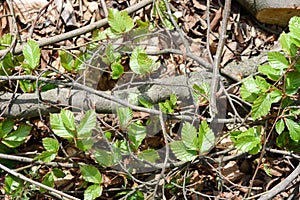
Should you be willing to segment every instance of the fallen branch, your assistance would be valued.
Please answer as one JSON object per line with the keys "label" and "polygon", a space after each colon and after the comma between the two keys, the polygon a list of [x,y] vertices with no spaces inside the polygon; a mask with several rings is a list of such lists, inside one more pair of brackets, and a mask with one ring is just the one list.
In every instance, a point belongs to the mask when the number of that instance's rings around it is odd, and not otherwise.
{"label": "fallen branch", "polygon": [[288,185],[300,175],[300,164],[298,164],[298,165],[294,171],[284,180],[277,185],[265,194],[261,196],[258,200],[267,200],[271,199],[276,195],[286,189]]}
{"label": "fallen branch", "polygon": [[[154,109],[150,109],[139,106],[137,97],[140,96],[155,104],[168,98],[171,93],[175,94],[179,100],[185,103],[193,104],[192,96],[187,88],[205,82],[209,83],[211,79],[211,73],[205,71],[192,73],[189,77],[183,75],[155,80],[148,82],[144,82],[141,86],[137,86],[129,89],[117,91],[113,93],[109,92],[98,91],[83,85],[75,82],[71,83],[54,81],[46,78],[39,78],[35,76],[11,76],[13,77],[0,76],[0,80],[30,80],[34,81],[38,79],[38,81],[55,83],[74,88],[75,89],[65,88],[58,88],[43,92],[40,93],[40,100],[39,95],[31,93],[20,94],[6,93],[0,95],[0,113],[5,117],[12,117],[16,118],[27,117],[25,118],[39,116],[39,111],[43,114],[48,114],[54,112],[59,112],[62,107],[71,107],[73,111],[88,110],[94,108],[97,113],[110,113],[114,111],[116,106],[123,106],[132,108],[134,110],[145,112],[152,114],[159,115],[160,111]],[[130,95],[136,95],[134,103],[132,104],[127,101]],[[11,104],[7,103],[12,99]]]}

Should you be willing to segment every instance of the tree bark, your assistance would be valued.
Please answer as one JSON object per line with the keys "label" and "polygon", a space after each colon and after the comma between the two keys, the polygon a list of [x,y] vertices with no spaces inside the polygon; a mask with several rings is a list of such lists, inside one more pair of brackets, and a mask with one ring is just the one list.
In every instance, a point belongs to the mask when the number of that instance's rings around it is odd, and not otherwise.
{"label": "tree bark", "polygon": [[236,0],[256,17],[260,22],[270,24],[275,24],[283,26],[286,26],[288,23],[290,18],[294,16],[300,16],[300,1],[298,0],[290,0],[286,1],[280,0]]}

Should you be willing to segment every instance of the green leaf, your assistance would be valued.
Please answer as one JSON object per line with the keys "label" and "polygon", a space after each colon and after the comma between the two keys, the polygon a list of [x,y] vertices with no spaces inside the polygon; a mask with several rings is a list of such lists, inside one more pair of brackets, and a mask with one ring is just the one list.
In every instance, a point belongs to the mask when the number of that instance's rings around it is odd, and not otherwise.
{"label": "green leaf", "polygon": [[101,184],[102,182],[102,176],[97,168],[93,166],[89,165],[79,165],[82,176],[85,181],[90,182],[97,184]]}
{"label": "green leaf", "polygon": [[28,125],[23,124],[18,127],[17,130],[14,131],[7,135],[2,139],[2,143],[11,148],[15,148],[24,143],[31,130],[32,127]]}
{"label": "green leaf", "polygon": [[52,170],[55,177],[60,178],[64,178],[66,175],[63,171],[58,168],[53,168]]}
{"label": "green leaf", "polygon": [[56,152],[48,151],[43,151],[41,154],[34,158],[34,160],[40,160],[44,162],[50,162],[54,160],[57,154]]}
{"label": "green leaf", "polygon": [[86,151],[91,150],[96,141],[95,140],[93,137],[87,137],[83,139],[77,139],[77,147],[83,151]]}
{"label": "green leaf", "polygon": [[66,128],[72,131],[75,131],[76,127],[75,128],[75,123],[74,116],[72,112],[68,110],[61,110],[60,115],[63,123]]}
{"label": "green leaf", "polygon": [[69,71],[70,73],[73,70],[74,60],[73,56],[69,53],[64,51],[59,51],[60,60],[61,64],[65,70]]}
{"label": "green leaf", "polygon": [[265,92],[269,90],[269,89],[272,85],[267,82],[265,78],[258,76],[255,77],[255,82],[258,87],[260,90],[260,91],[264,93]]}
{"label": "green leaf", "polygon": [[170,100],[172,105],[176,105],[177,103],[177,98],[175,94],[170,94]]}
{"label": "green leaf", "polygon": [[[54,188],[54,175],[52,171],[49,172],[45,175],[43,180],[42,183],[47,186],[53,188]],[[43,192],[47,192],[47,190],[43,188],[40,188],[40,191]]]}
{"label": "green leaf", "polygon": [[3,50],[8,48],[11,44],[13,40],[13,35],[11,34],[4,34],[0,39],[0,50]]}
{"label": "green leaf", "polygon": [[45,151],[54,152],[58,152],[59,148],[59,144],[57,140],[52,138],[43,138],[42,142],[44,147],[47,150]]}
{"label": "green leaf", "polygon": [[96,126],[96,115],[95,110],[90,110],[86,112],[85,115],[81,121],[77,129],[77,137],[82,139],[83,138],[87,139],[87,138],[91,136],[92,132],[92,131]]}
{"label": "green leaf", "polygon": [[182,161],[191,161],[198,157],[198,152],[195,150],[188,150],[185,145],[182,141],[175,141],[170,143],[171,149],[174,154],[176,157],[178,159]]}
{"label": "green leaf", "polygon": [[267,115],[270,110],[271,106],[271,102],[272,103],[270,98],[270,94],[265,94],[260,96],[253,102],[252,109],[252,113],[251,115],[254,120],[255,120],[263,116]]}
{"label": "green leaf", "polygon": [[254,102],[254,100],[256,100],[258,96],[261,92],[259,88],[256,83],[256,82],[252,76],[250,76],[244,79],[240,90],[241,96],[243,99],[249,102]]}
{"label": "green leaf", "polygon": [[151,100],[147,100],[144,96],[139,95],[141,96],[138,96],[139,103],[145,107],[146,108],[153,108],[153,104],[149,101]]}
{"label": "green leaf", "polygon": [[269,94],[271,102],[272,103],[276,103],[280,101],[282,97],[282,95],[281,91],[276,88],[276,89],[271,91]]}
{"label": "green leaf", "polygon": [[118,63],[120,62],[121,54],[115,50],[113,45],[112,44],[108,44],[105,50],[105,55],[107,56],[103,57],[102,56],[103,63],[104,61],[107,65],[111,65],[113,63]]}
{"label": "green leaf", "polygon": [[297,48],[293,42],[293,41],[290,34],[288,34],[284,32],[280,35],[280,36],[279,40],[281,44],[282,50],[288,55],[292,56],[292,57],[296,55],[297,51]]}
{"label": "green leaf", "polygon": [[51,128],[56,135],[63,138],[68,139],[70,139],[69,140],[74,138],[74,132],[73,132],[65,127],[64,122],[63,124],[62,118],[60,114],[54,114],[50,113],[50,124]]}
{"label": "green leaf", "polygon": [[26,62],[30,67],[31,70],[33,70],[39,65],[40,59],[40,50],[39,46],[35,40],[30,39],[27,43],[23,48],[23,54]]}
{"label": "green leaf", "polygon": [[147,149],[149,150],[145,150],[141,152],[137,155],[137,157],[143,160],[145,160],[149,162],[154,163],[158,160],[160,159],[160,157],[158,153],[158,152],[153,149]]}
{"label": "green leaf", "polygon": [[128,137],[133,143],[132,145],[134,149],[135,150],[139,149],[138,148],[141,144],[144,139],[145,139],[146,135],[146,127],[142,126],[144,125],[138,124],[136,121],[128,126]]}
{"label": "green leaf", "polygon": [[285,57],[282,53],[278,52],[270,52],[266,53],[268,54],[268,61],[271,67],[273,67],[275,69],[280,70],[284,70],[288,68],[289,64],[288,60]]}
{"label": "green leaf", "polygon": [[197,132],[195,127],[191,124],[187,122],[185,124],[184,122],[181,133],[182,141],[187,149],[192,150],[198,150],[198,147],[197,142],[198,144],[197,137]]}
{"label": "green leaf", "polygon": [[300,18],[296,16],[295,16],[291,18],[289,22],[289,26],[290,34],[294,37],[299,40],[300,38]]}
{"label": "green leaf", "polygon": [[251,154],[257,154],[260,150],[262,146],[261,143],[261,138],[260,134],[261,130],[261,127],[254,127],[249,129],[244,132],[239,131],[231,132],[230,135],[231,138],[234,143],[235,147],[240,150],[244,152],[248,152]]}
{"label": "green leaf", "polygon": [[10,174],[5,177],[4,186],[5,194],[17,194],[22,191],[24,185],[22,180]]}
{"label": "green leaf", "polygon": [[84,200],[92,200],[96,199],[96,198],[101,196],[103,189],[104,188],[100,185],[97,185],[96,184],[89,186],[84,192]]}
{"label": "green leaf", "polygon": [[134,26],[133,20],[131,18],[126,11],[121,11],[121,12],[114,9],[109,9],[108,12],[108,23],[113,32],[118,33],[125,33],[131,30]]}
{"label": "green leaf", "polygon": [[114,63],[111,65],[112,73],[112,79],[118,79],[124,72],[124,67],[119,63]]}
{"label": "green leaf", "polygon": [[114,159],[114,157],[111,152],[109,152],[105,150],[99,149],[97,149],[99,148],[95,149],[94,154],[96,161],[102,166],[109,167],[115,164]]}
{"label": "green leaf", "polygon": [[128,107],[119,107],[116,109],[119,120],[120,126],[121,128],[125,128],[129,123],[132,119],[133,118],[133,114],[132,110]]}
{"label": "green leaf", "polygon": [[144,198],[145,200],[144,195],[141,191],[138,190],[136,191],[132,194],[127,197],[126,200],[144,200]]}
{"label": "green leaf", "polygon": [[289,132],[291,139],[297,142],[299,142],[300,138],[300,127],[299,123],[297,123],[294,121],[290,119],[286,118],[285,121],[285,123],[289,131]]}
{"label": "green leaf", "polygon": [[203,120],[199,128],[198,143],[198,147],[200,151],[200,154],[202,154],[210,150],[210,149],[215,143],[215,136],[213,132],[209,127],[206,121],[204,120]]}
{"label": "green leaf", "polygon": [[281,134],[285,128],[284,120],[283,119],[279,119],[281,120],[278,120],[275,126],[276,132],[279,134]]}
{"label": "green leaf", "polygon": [[300,72],[296,71],[292,71],[294,72],[289,72],[286,77],[286,94],[291,95],[292,95],[296,94],[300,86]]}
{"label": "green leaf", "polygon": [[1,123],[0,124],[0,138],[3,138],[9,134],[9,131],[10,133],[13,129],[14,123],[13,119],[9,118],[8,118]]}
{"label": "green leaf", "polygon": [[20,83],[20,87],[24,93],[31,93],[35,91],[35,82],[33,83],[29,80],[20,80],[19,83]]}
{"label": "green leaf", "polygon": [[138,74],[145,75],[159,68],[159,63],[157,63],[145,53],[144,49],[140,47],[136,47],[133,51],[131,56],[129,66],[130,64],[130,68],[134,73]]}
{"label": "green leaf", "polygon": [[279,80],[279,78],[283,75],[284,71],[285,70],[280,70],[276,69],[269,65],[261,65],[259,66],[258,67],[258,72],[259,72],[265,75],[270,79],[275,81]]}
{"label": "green leaf", "polygon": [[193,97],[194,101],[198,104],[204,104],[208,103],[210,95],[210,86],[209,84],[205,82],[206,83],[204,83],[200,85],[198,85],[194,84],[193,87]]}

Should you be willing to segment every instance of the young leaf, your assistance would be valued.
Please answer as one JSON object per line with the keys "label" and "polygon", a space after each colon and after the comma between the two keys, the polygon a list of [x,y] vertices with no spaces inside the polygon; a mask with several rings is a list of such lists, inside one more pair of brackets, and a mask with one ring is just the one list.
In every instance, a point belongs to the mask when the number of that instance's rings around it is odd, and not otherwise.
{"label": "young leaf", "polygon": [[284,70],[288,68],[289,63],[288,61],[282,53],[278,52],[269,52],[267,53],[268,55],[268,61],[271,67],[273,67],[275,69],[280,70]]}
{"label": "young leaf", "polygon": [[279,40],[283,50],[286,54],[292,56],[292,57],[296,55],[297,51],[297,48],[293,42],[293,41],[290,34],[288,34],[284,32],[280,35],[280,36]]}
{"label": "young leaf", "polygon": [[112,31],[116,33],[125,33],[129,31],[134,27],[134,23],[133,21],[126,11],[121,11],[121,12],[114,9],[109,9],[108,12],[108,24],[109,24]]}
{"label": "young leaf", "polygon": [[39,65],[40,57],[40,50],[39,46],[35,40],[30,39],[27,43],[23,48],[23,53],[25,60],[29,66],[31,70],[33,70]]}
{"label": "young leaf", "polygon": [[174,154],[176,157],[178,159],[182,161],[191,161],[198,157],[198,152],[195,150],[188,150],[185,145],[182,141],[175,141],[171,143],[170,142],[171,149]]}
{"label": "young leaf", "polygon": [[43,138],[42,142],[44,147],[47,150],[45,151],[54,152],[58,152],[59,148],[59,144],[57,140],[52,138]]}
{"label": "young leaf", "polygon": [[263,94],[257,98],[253,103],[252,108],[252,113],[251,115],[254,120],[255,120],[263,116],[267,115],[270,110],[271,106],[271,102],[272,103],[270,98],[270,94]]}
{"label": "young leaf", "polygon": [[0,39],[0,50],[3,50],[8,48],[9,46],[10,45],[11,45],[13,39],[13,35],[11,34],[4,34]]}
{"label": "young leaf", "polygon": [[124,67],[119,63],[114,63],[111,65],[112,73],[112,79],[118,79],[124,72]]}
{"label": "young leaf", "polygon": [[262,65],[258,66],[258,71],[263,74],[267,76],[270,79],[275,81],[279,80],[279,79],[283,74],[284,70],[280,70],[276,69],[269,65]]}
{"label": "young leaf", "polygon": [[87,138],[78,139],[77,142],[77,147],[83,151],[87,151],[92,149],[92,148],[95,143],[95,141],[93,137],[85,137]]}
{"label": "young leaf", "polygon": [[271,91],[269,94],[271,103],[276,103],[280,101],[282,97],[282,93],[279,89],[275,88],[277,89]]}
{"label": "young leaf", "polygon": [[102,56],[103,63],[104,61],[107,65],[111,65],[113,63],[118,63],[120,62],[121,54],[115,50],[113,45],[112,44],[108,44],[105,50],[105,55],[107,56],[103,57]]}
{"label": "young leaf", "polygon": [[74,132],[73,132],[65,127],[60,114],[54,114],[50,113],[50,124],[51,128],[56,135],[63,138],[69,139],[69,140],[74,138]]}
{"label": "young leaf", "polygon": [[17,194],[21,192],[23,188],[24,184],[22,180],[10,174],[5,177],[4,186],[5,194]]}
{"label": "young leaf", "polygon": [[85,181],[90,182],[97,184],[101,184],[102,182],[102,176],[97,168],[93,166],[89,165],[79,165],[82,176]]}
{"label": "young leaf", "polygon": [[278,120],[275,126],[276,132],[279,134],[281,134],[285,128],[284,120],[283,119],[279,119],[281,120]]}
{"label": "young leaf", "polygon": [[3,138],[12,131],[14,124],[14,123],[13,119],[9,118],[8,118],[1,123],[0,124],[0,138]]}
{"label": "young leaf", "polygon": [[243,80],[243,81],[241,89],[240,88],[241,97],[245,100],[249,102],[252,102],[257,99],[257,97],[261,92],[256,83],[256,82],[252,76],[250,76]]}
{"label": "young leaf", "polygon": [[290,34],[294,37],[299,40],[300,38],[300,18],[296,16],[295,16],[291,18],[289,22],[289,26]]}
{"label": "young leaf", "polygon": [[18,127],[17,130],[14,131],[4,137],[3,136],[2,143],[11,148],[15,148],[22,144],[23,144],[30,132],[32,127],[28,125],[23,124]]}
{"label": "young leaf", "polygon": [[145,53],[144,49],[140,47],[136,47],[133,51],[130,59],[130,63],[129,64],[132,71],[137,74],[145,75],[159,68],[159,63],[157,63]]}
{"label": "young leaf", "polygon": [[153,108],[153,104],[143,96],[138,96],[139,103],[145,107],[146,108]]}
{"label": "young leaf", "polygon": [[92,128],[93,130],[96,126],[96,115],[95,110],[90,110],[86,112],[85,115],[81,121],[77,129],[77,137],[80,138],[86,138],[90,137],[92,133]]}
{"label": "young leaf", "polygon": [[56,176],[58,178],[63,178],[67,175],[60,169],[58,168],[54,168],[52,169],[54,176]]}
{"label": "young leaf", "polygon": [[208,103],[208,102],[210,95],[210,86],[209,84],[205,82],[206,83],[204,83],[200,85],[198,85],[194,84],[193,87],[193,98],[196,103],[197,101],[197,104],[204,104]]}
{"label": "young leaf", "polygon": [[42,160],[44,162],[50,162],[54,160],[57,154],[57,152],[47,151],[43,151],[41,154],[34,158],[34,160]]}
{"label": "young leaf", "polygon": [[244,132],[239,131],[231,132],[230,135],[232,141],[233,141],[236,148],[244,152],[248,152],[251,154],[257,154],[260,150],[262,146],[261,143],[261,138],[260,134],[261,128],[259,127],[254,127],[249,129]]}
{"label": "young leaf", "polygon": [[115,164],[114,159],[114,157],[111,152],[109,152],[105,150],[99,149],[95,149],[94,154],[96,161],[102,166],[109,167]]}
{"label": "young leaf", "polygon": [[293,72],[288,73],[286,77],[286,94],[290,95],[294,95],[298,90],[300,86],[300,72],[297,71],[293,71]]}
{"label": "young leaf", "polygon": [[203,120],[199,128],[198,143],[198,148],[200,152],[200,154],[206,153],[215,143],[215,136],[213,132],[209,127],[206,121],[204,120]]}
{"label": "young leaf", "polygon": [[102,186],[98,184],[96,184],[89,186],[84,192],[84,200],[93,200],[101,196],[103,189],[103,187]]}
{"label": "young leaf", "polygon": [[153,149],[147,149],[149,150],[145,150],[139,153],[137,157],[143,160],[145,160],[152,163],[155,163],[160,157],[158,153],[158,152]]}
{"label": "young leaf", "polygon": [[121,128],[125,128],[129,123],[132,120],[133,114],[132,110],[128,107],[122,108],[124,107],[118,107],[116,111],[117,111],[117,113],[119,120],[120,126]]}
{"label": "young leaf", "polygon": [[[54,175],[52,171],[49,172],[45,175],[43,180],[42,183],[47,186],[53,188],[54,186]],[[43,188],[40,188],[41,193],[42,192],[46,192],[47,190]]]}
{"label": "young leaf", "polygon": [[61,64],[63,67],[65,69],[70,72],[71,71],[73,70],[74,60],[73,56],[67,52],[63,51],[59,51],[59,53]]}
{"label": "young leaf", "polygon": [[128,126],[128,137],[133,143],[132,147],[133,145],[134,150],[138,150],[137,149],[145,138],[146,136],[146,127],[142,126],[144,125],[139,124],[136,122],[132,123]]}
{"label": "young leaf", "polygon": [[294,121],[290,119],[286,118],[285,121],[287,128],[288,128],[291,139],[292,139],[297,142],[299,142],[300,140],[300,125]]}
{"label": "young leaf", "polygon": [[182,141],[187,149],[190,150],[198,150],[197,141],[197,132],[195,127],[191,124],[187,122],[185,124],[184,122],[181,133]]}
{"label": "young leaf", "polygon": [[76,127],[75,126],[74,115],[71,111],[67,110],[61,110],[60,115],[63,123],[66,128],[72,131],[75,131]]}
{"label": "young leaf", "polygon": [[263,93],[267,91],[271,86],[272,85],[268,83],[265,78],[258,76],[255,77],[255,82],[258,87],[261,91]]}

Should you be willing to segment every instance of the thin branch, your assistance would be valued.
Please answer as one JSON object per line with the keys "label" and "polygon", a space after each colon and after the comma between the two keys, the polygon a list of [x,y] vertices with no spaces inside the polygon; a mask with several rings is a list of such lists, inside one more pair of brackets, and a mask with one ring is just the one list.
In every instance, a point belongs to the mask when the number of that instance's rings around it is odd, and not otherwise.
{"label": "thin branch", "polygon": [[57,190],[53,188],[47,186],[43,184],[30,179],[23,175],[12,170],[1,164],[0,163],[0,168],[3,170],[16,177],[32,184],[49,191],[57,194],[63,197],[74,200],[81,200],[77,198],[60,191]]}
{"label": "thin branch", "polygon": [[216,102],[217,97],[217,93],[219,86],[220,77],[219,68],[221,60],[223,50],[225,41],[226,39],[226,33],[228,20],[230,13],[231,4],[231,0],[226,0],[225,3],[223,14],[222,24],[222,28],[216,54],[214,59],[213,68],[213,73],[211,85],[210,98],[210,112],[212,120],[213,120],[218,113]]}
{"label": "thin branch", "polygon": [[258,200],[267,200],[271,199],[276,195],[281,192],[285,190],[290,183],[297,178],[300,174],[300,164],[298,164],[298,165],[294,171],[285,179],[265,194],[261,196]]}
{"label": "thin branch", "polygon": [[[37,41],[40,47],[41,47],[59,42],[64,41],[83,34],[90,32],[107,24],[108,22],[107,18],[100,20],[92,24],[76,29],[62,34],[47,38],[41,38],[43,39]],[[130,14],[152,3],[154,1],[152,0],[143,0],[143,1],[125,9],[125,10]],[[13,54],[17,54],[21,53],[24,46],[24,43],[23,45],[19,45],[14,49]],[[2,57],[6,52],[6,50],[0,50],[0,57]]]}

